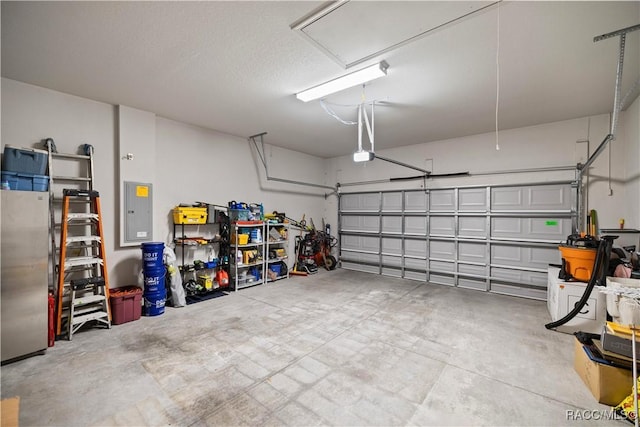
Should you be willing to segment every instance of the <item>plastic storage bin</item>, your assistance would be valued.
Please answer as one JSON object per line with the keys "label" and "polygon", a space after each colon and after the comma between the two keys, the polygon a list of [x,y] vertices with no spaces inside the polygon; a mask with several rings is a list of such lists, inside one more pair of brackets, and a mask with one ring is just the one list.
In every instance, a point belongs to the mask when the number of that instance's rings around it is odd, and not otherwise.
{"label": "plastic storage bin", "polygon": [[237,244],[240,245],[244,245],[248,244],[249,240],[249,234],[236,234],[238,235],[233,234],[231,238],[231,243],[235,244],[237,238]]}
{"label": "plastic storage bin", "polygon": [[173,209],[173,218],[175,224],[205,224],[207,220],[207,207],[182,207],[178,206]]}
{"label": "plastic storage bin", "polygon": [[142,289],[135,286],[129,286],[127,287],[116,288],[110,290],[110,301],[112,316],[112,323],[116,325],[140,319],[142,310],[141,302],[142,296]]}
{"label": "plastic storage bin", "polygon": [[256,267],[254,266],[249,269],[247,277],[250,275],[254,277],[254,280],[261,280],[262,276],[261,272],[261,268]]}
{"label": "plastic storage bin", "polygon": [[6,171],[31,174],[40,175],[45,175],[47,168],[48,151],[28,148],[21,148],[5,145],[3,159],[2,170]]}
{"label": "plastic storage bin", "polygon": [[248,209],[230,209],[229,212],[229,217],[231,221],[231,222],[240,221],[248,221],[250,218],[250,210]]}
{"label": "plastic storage bin", "polygon": [[281,270],[282,266],[281,263],[276,263],[274,264],[270,264],[269,266],[269,270],[273,272],[278,276],[282,275],[281,274]]}
{"label": "plastic storage bin", "polygon": [[29,191],[36,191],[43,192],[48,191],[49,176],[33,174],[2,171],[1,174],[1,178],[2,182],[8,182],[10,190]]}
{"label": "plastic storage bin", "polygon": [[204,263],[204,268],[208,269],[212,269],[216,268],[218,264],[217,260],[213,259],[215,260],[209,261]]}
{"label": "plastic storage bin", "polygon": [[1,174],[1,179],[2,183],[7,182],[8,185],[10,190],[17,190],[18,188],[18,178],[17,173],[13,172],[7,172],[3,171]]}

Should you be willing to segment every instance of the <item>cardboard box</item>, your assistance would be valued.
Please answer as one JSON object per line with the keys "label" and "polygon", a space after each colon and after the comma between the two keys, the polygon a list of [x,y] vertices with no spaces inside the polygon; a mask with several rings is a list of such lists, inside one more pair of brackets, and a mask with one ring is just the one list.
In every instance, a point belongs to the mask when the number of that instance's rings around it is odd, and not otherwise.
{"label": "cardboard box", "polygon": [[599,403],[611,406],[616,406],[632,392],[633,382],[633,378],[632,371],[621,368],[617,368],[592,361],[589,357],[582,344],[576,338],[575,343],[574,368],[585,384]]}
{"label": "cardboard box", "polygon": [[19,415],[20,397],[14,397],[12,398],[3,399],[0,403],[0,409],[1,421],[0,425],[3,427],[19,427]]}
{"label": "cardboard box", "polygon": [[[563,281],[558,278],[559,268],[549,267],[548,273],[547,306],[553,322],[562,318],[573,309],[584,293],[586,288],[587,283],[577,282],[567,282]],[[598,334],[602,332],[602,328],[606,321],[606,295],[594,289],[591,294],[582,310],[570,321],[556,329],[558,332],[572,333],[580,331]]]}

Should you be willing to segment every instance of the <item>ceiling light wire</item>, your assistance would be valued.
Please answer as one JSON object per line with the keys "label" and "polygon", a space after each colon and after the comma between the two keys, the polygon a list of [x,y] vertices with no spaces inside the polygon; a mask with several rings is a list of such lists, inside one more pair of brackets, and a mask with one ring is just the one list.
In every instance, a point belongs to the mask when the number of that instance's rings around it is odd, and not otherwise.
{"label": "ceiling light wire", "polygon": [[[341,118],[329,107],[325,101],[321,99],[320,104],[326,113],[337,120],[341,123],[345,125],[357,125],[357,122],[352,121],[348,121]],[[358,106],[353,106],[356,107]]]}
{"label": "ceiling light wire", "polygon": [[497,11],[496,52],[496,90],[495,123],[495,127],[496,143],[495,147],[496,151],[500,151],[499,138],[499,130],[498,119],[499,105],[500,83],[500,65],[499,61],[500,45],[500,4],[498,4]]}

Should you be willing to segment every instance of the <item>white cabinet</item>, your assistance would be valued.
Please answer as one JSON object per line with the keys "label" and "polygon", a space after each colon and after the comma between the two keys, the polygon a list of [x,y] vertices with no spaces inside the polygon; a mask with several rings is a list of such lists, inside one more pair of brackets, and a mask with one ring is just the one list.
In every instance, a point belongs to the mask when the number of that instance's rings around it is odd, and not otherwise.
{"label": "white cabinet", "polygon": [[[547,305],[553,322],[563,317],[572,310],[581,298],[585,291],[587,284],[582,282],[565,282],[558,278],[560,268],[550,267],[548,269]],[[557,328],[559,332],[572,333],[580,331],[600,334],[606,321],[606,299],[604,294],[594,289],[582,310],[571,320],[565,324]]]}

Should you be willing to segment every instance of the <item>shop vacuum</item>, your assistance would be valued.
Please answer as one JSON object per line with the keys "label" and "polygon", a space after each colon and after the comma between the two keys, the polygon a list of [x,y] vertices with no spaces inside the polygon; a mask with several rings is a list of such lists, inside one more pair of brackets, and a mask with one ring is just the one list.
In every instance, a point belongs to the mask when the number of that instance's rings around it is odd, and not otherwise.
{"label": "shop vacuum", "polygon": [[559,278],[564,281],[576,281],[588,282],[592,276],[594,269],[594,263],[597,253],[599,242],[592,236],[588,235],[584,236],[574,234],[567,237],[567,244],[561,244],[558,248],[561,253],[562,263]]}
{"label": "shop vacuum", "polygon": [[[574,318],[583,308],[586,304],[595,286],[604,286],[606,283],[606,279],[613,242],[619,236],[602,236],[600,240],[597,240],[591,236],[570,235],[567,239],[567,244],[559,247],[562,254],[562,266],[560,274],[560,279],[565,280],[585,280],[589,278],[585,291],[581,298],[567,315],[560,319],[545,325],[546,329],[554,329],[565,324]],[[593,249],[595,249],[595,256],[591,269],[588,268],[590,259],[593,258]]]}

